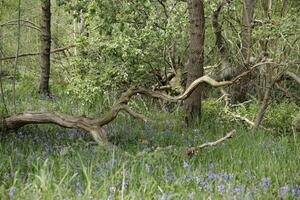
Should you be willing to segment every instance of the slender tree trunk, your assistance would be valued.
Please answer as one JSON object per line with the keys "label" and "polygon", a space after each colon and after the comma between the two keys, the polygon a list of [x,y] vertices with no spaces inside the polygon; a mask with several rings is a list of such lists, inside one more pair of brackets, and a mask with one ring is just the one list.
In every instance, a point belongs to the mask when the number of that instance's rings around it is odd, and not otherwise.
{"label": "slender tree trunk", "polygon": [[[187,69],[187,87],[195,80],[200,77],[204,74],[203,64],[204,56],[204,48],[205,28],[204,5],[203,0],[189,0],[188,3],[189,8],[190,28],[190,50],[189,61],[186,67]],[[197,87],[190,96],[184,103],[185,115],[186,122],[189,123],[193,119],[201,116],[201,97],[202,91],[201,87]]]}
{"label": "slender tree trunk", "polygon": [[243,7],[241,23],[241,34],[240,32],[241,40],[241,51],[244,61],[245,64],[248,64],[250,60],[251,52],[251,32],[252,28],[251,26],[253,18],[254,8],[255,4],[255,0],[244,0]]}
{"label": "slender tree trunk", "polygon": [[[250,63],[251,51],[251,38],[252,26],[251,28],[253,17],[255,2],[255,0],[244,0],[243,3],[242,15],[241,20],[241,30],[240,34],[241,40],[241,52],[243,60],[243,64],[238,70],[239,72],[247,70],[248,67]],[[251,77],[250,73],[246,78],[241,81],[239,85],[234,86],[232,90],[232,100],[235,102],[243,102],[247,100],[247,94],[251,86],[250,81]]]}
{"label": "slender tree trunk", "polygon": [[50,0],[41,0],[42,15],[41,28],[41,76],[39,88],[39,93],[43,95],[49,96],[50,94],[49,86],[50,70],[50,60],[51,40],[51,5]]}

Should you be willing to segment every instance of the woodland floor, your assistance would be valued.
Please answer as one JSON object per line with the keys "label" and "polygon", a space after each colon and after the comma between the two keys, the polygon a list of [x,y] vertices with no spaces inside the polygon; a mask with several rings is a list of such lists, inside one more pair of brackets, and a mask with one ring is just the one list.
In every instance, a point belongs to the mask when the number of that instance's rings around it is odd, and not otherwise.
{"label": "woodland floor", "polygon": [[[77,130],[66,130],[58,127],[46,125],[25,127],[18,132],[2,139],[0,146],[0,199],[116,199],[259,199],[300,199],[300,137],[289,134],[277,136],[259,131],[254,134],[242,125],[217,125],[210,120],[204,120],[194,128],[187,129],[182,126],[177,118],[169,119],[163,115],[156,118],[163,123],[143,124],[125,117],[120,117],[106,128],[111,140],[116,144],[114,147],[104,148],[93,144],[90,136]],[[220,145],[202,150],[201,152],[190,158],[186,156],[184,151],[188,146],[218,139],[225,133],[233,128],[237,130],[233,138]],[[158,147],[162,147],[175,144],[177,149],[152,151]]]}

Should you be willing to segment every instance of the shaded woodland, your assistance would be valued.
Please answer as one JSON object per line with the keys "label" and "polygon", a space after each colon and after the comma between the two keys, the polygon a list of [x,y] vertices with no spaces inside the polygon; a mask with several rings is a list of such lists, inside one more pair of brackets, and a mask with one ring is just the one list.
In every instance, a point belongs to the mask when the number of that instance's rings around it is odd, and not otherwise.
{"label": "shaded woodland", "polygon": [[[143,0],[139,1],[93,0],[37,0],[23,1],[0,0],[0,135],[1,141],[0,152],[3,162],[0,166],[0,197],[11,199],[16,198],[50,199],[57,198],[85,199],[89,197],[113,199],[197,199],[199,192],[204,192],[202,198],[225,199],[300,198],[300,169],[299,144],[300,122],[300,4],[298,0],[216,0],[212,1],[196,0]],[[62,154],[68,156],[69,163],[73,163],[73,152],[80,152],[81,147],[97,156],[104,156],[102,161],[82,153],[75,154],[80,159],[79,168],[59,163],[72,171],[65,173],[70,185],[58,173],[52,176],[62,180],[57,184],[56,180],[49,180],[53,187],[47,189],[47,181],[53,170],[37,175],[39,170],[46,170],[49,161],[54,169],[54,162],[63,162]],[[60,150],[51,150],[43,156],[32,157],[33,161],[42,159],[44,164],[36,163],[37,171],[26,169],[24,177],[17,174],[25,169],[13,163],[14,157],[19,157],[12,152],[20,148],[26,158],[25,145],[33,145],[28,155],[34,152],[46,152],[58,145]],[[102,180],[93,179],[93,168],[108,159],[119,164],[103,168],[106,174]],[[240,160],[237,170],[258,174],[253,184],[248,178],[239,180],[239,174],[232,171],[236,160]],[[154,179],[143,183],[150,186],[143,189],[138,183],[139,176],[142,183],[157,161],[159,170]],[[167,181],[166,168],[174,172],[173,183]],[[191,197],[185,192],[190,184],[202,189],[190,192]],[[125,174],[136,167],[139,171],[145,166],[140,175],[133,172],[129,178]],[[44,186],[28,186],[39,184],[27,174],[34,174]],[[254,148],[261,156],[257,161],[251,153]],[[234,180],[219,174],[229,170]],[[71,183],[73,178],[80,182],[75,191]],[[235,191],[239,184],[244,185],[241,193]],[[181,182],[181,176],[195,177]],[[36,191],[37,196],[29,195],[31,189]],[[162,158],[167,164],[160,163],[156,158]],[[179,169],[190,170],[190,176]],[[57,192],[60,184],[64,184],[62,191]],[[15,174],[11,178],[5,168]],[[205,170],[197,168],[197,164],[203,165]],[[280,168],[285,168],[284,173],[279,175]],[[136,164],[141,156],[143,164]],[[57,154],[61,155],[54,159],[50,157]],[[25,158],[19,158],[23,163],[27,162]],[[24,190],[20,190],[23,184],[27,185]],[[96,180],[103,185],[94,185]],[[175,161],[174,168],[168,168]],[[84,171],[74,173],[75,169]],[[115,183],[121,177],[120,184]]]}

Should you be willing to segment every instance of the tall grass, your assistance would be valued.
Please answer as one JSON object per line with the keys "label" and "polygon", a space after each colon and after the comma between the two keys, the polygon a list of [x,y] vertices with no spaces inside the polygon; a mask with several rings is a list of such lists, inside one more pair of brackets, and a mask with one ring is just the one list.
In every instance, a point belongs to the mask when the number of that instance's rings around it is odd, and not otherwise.
{"label": "tall grass", "polygon": [[[2,137],[0,144],[0,199],[135,199],[287,199],[300,199],[300,158],[299,135],[288,133],[280,135],[268,133],[260,130],[254,133],[240,123],[229,121],[219,116],[220,106],[209,100],[204,106],[204,115],[201,120],[190,127],[185,126],[180,112],[176,111],[171,113],[159,113],[154,109],[146,109],[143,101],[136,100],[130,105],[141,110],[153,119],[153,123],[144,124],[122,115],[105,128],[113,145],[108,147],[101,147],[93,144],[90,136],[79,130],[67,130],[51,125],[27,126],[15,133]],[[94,116],[100,116],[114,100],[99,97],[99,105],[93,107],[83,106],[79,100],[60,94],[61,98],[54,98],[53,100],[41,99],[29,90],[30,95],[20,92],[16,94],[21,94],[17,99],[18,110],[55,110],[75,115],[86,114]],[[233,138],[221,145],[203,150],[191,158],[185,154],[186,148],[219,138],[232,129],[238,130]],[[174,148],[156,150],[160,147],[170,146]]]}
{"label": "tall grass", "polygon": [[[219,126],[205,119],[195,128],[185,128],[179,123],[181,119],[179,115],[171,117],[160,113],[157,117],[161,123],[142,124],[122,116],[115,122],[106,128],[110,135],[110,139],[117,145],[109,147],[101,147],[92,144],[89,136],[79,130],[65,130],[48,125],[27,127],[14,134],[2,139],[0,146],[0,199],[6,199],[210,199],[300,199],[300,162],[299,137],[285,136],[274,136],[261,132],[252,133],[242,126],[231,127],[227,125]],[[237,128],[236,136],[224,144],[204,150],[192,158],[186,156],[183,150],[190,145],[196,145],[222,136],[229,128]],[[173,149],[155,151],[156,147],[162,146],[175,145]]]}

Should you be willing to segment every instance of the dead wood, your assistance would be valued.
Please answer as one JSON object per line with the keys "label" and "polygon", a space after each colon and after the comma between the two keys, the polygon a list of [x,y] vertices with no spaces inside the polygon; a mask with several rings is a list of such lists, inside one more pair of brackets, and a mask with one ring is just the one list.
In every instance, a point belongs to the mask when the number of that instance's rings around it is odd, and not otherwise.
{"label": "dead wood", "polygon": [[213,142],[208,142],[198,146],[194,147],[192,147],[188,148],[186,154],[190,156],[195,154],[198,151],[204,148],[214,146],[222,143],[226,140],[230,138],[232,138],[232,136],[236,131],[237,130],[233,130],[229,132],[225,135],[225,136]]}
{"label": "dead wood", "polygon": [[15,130],[29,124],[46,124],[44,123],[55,124],[67,128],[78,128],[86,131],[91,134],[96,142],[102,145],[108,143],[105,131],[102,127],[115,119],[120,111],[126,112],[130,115],[136,118],[140,119],[144,121],[148,121],[146,117],[141,114],[137,113],[128,107],[128,103],[130,99],[134,96],[139,94],[147,96],[154,98],[162,99],[171,102],[176,102],[181,100],[185,100],[200,84],[207,84],[213,87],[217,87],[228,86],[240,80],[254,69],[265,63],[258,63],[252,67],[249,71],[244,72],[230,81],[223,81],[219,82],[207,76],[201,77],[192,82],[185,92],[178,96],[172,96],[156,91],[149,90],[145,88],[141,87],[130,87],[127,91],[123,93],[116,103],[112,106],[111,110],[102,117],[94,119],[86,117],[81,116],[81,117],[72,116],[65,114],[57,112],[26,112],[17,114],[4,118],[0,127],[0,131],[4,132],[6,130]]}

